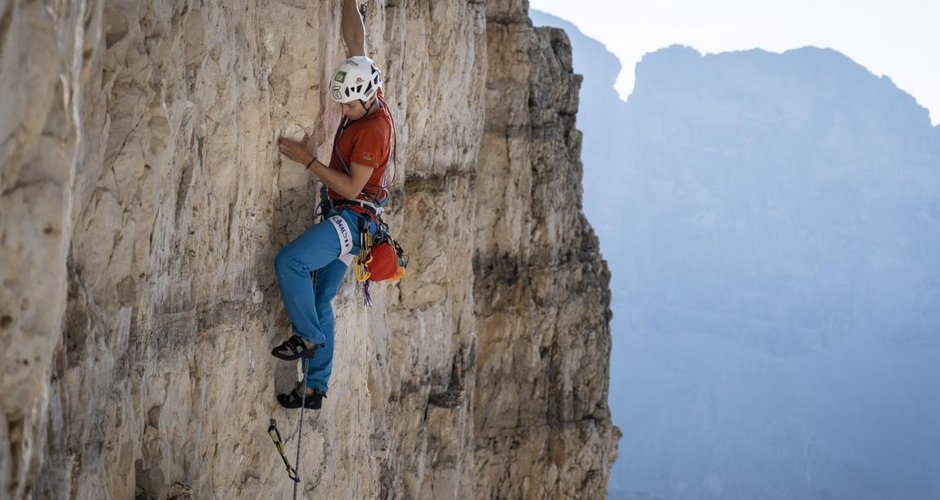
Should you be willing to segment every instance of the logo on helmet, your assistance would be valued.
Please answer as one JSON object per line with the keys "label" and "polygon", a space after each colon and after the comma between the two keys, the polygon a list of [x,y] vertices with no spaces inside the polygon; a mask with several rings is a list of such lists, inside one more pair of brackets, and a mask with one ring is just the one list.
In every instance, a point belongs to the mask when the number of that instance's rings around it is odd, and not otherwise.
{"label": "logo on helmet", "polygon": [[338,101],[343,99],[343,95],[341,91],[341,87],[337,86],[335,86],[331,89],[333,98]]}
{"label": "logo on helmet", "polygon": [[358,84],[364,82],[365,80],[360,76],[359,78],[358,76],[355,83]]}
{"label": "logo on helmet", "polygon": [[344,83],[347,73],[344,71],[337,71],[334,77],[334,81],[336,81],[340,83]]}

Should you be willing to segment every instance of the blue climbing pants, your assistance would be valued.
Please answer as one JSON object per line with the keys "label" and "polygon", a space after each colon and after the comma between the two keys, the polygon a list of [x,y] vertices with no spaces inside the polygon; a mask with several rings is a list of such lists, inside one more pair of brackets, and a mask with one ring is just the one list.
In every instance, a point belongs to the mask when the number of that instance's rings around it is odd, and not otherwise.
{"label": "blue climbing pants", "polygon": [[[294,331],[309,344],[318,344],[315,357],[308,361],[307,386],[326,393],[332,369],[335,330],[332,304],[352,257],[359,252],[359,216],[350,210],[332,211],[326,219],[310,228],[282,249],[275,259],[276,274],[283,301]],[[370,231],[374,231],[374,223],[370,223]],[[340,218],[346,223],[344,228]],[[315,275],[311,281],[312,271]]]}

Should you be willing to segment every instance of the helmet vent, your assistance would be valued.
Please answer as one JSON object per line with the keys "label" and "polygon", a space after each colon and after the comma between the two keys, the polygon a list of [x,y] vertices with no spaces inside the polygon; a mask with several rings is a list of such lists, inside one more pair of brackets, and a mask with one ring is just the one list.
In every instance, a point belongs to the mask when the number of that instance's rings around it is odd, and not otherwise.
{"label": "helmet vent", "polygon": [[383,85],[383,79],[382,74],[371,59],[364,56],[355,56],[346,60],[336,72],[332,82],[332,96],[335,101],[343,103],[348,102],[354,99],[365,100],[370,99]]}

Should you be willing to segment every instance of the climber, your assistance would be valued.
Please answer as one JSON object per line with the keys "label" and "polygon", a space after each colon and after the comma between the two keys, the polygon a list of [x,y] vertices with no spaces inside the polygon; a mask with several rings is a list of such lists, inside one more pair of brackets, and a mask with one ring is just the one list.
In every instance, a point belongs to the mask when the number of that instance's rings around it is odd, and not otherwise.
{"label": "climber", "polygon": [[[283,301],[293,328],[293,335],[272,350],[272,355],[283,360],[306,359],[306,386],[277,396],[278,403],[287,408],[319,409],[327,392],[332,368],[334,344],[334,320],[332,302],[350,263],[361,247],[362,231],[373,233],[377,230],[378,216],[388,199],[385,174],[392,152],[393,124],[383,96],[382,77],[372,60],[366,56],[363,23],[356,0],[344,0],[341,27],[348,58],[336,71],[328,85],[331,98],[341,104],[343,117],[335,135],[332,154],[328,166],[316,158],[316,148],[308,149],[308,134],[301,141],[279,138],[280,153],[311,170],[328,189],[323,220],[310,228],[282,249],[275,259],[275,269]],[[315,278],[311,281],[310,273],[315,271]]]}

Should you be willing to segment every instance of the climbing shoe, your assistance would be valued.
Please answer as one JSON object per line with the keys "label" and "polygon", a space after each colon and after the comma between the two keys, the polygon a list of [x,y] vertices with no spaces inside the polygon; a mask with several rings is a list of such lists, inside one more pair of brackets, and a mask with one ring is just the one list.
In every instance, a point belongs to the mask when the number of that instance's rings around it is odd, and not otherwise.
{"label": "climbing shoe", "polygon": [[285,394],[278,394],[277,399],[281,406],[290,409],[300,408],[303,402],[305,408],[310,409],[317,410],[321,409],[322,401],[327,395],[314,387],[312,394],[307,394],[304,402],[301,392],[299,394],[300,386]]}
{"label": "climbing shoe", "polygon": [[280,359],[289,361],[301,358],[313,358],[316,352],[317,344],[309,345],[303,339],[297,335],[293,335],[285,341],[274,348],[271,352],[273,356]]}

